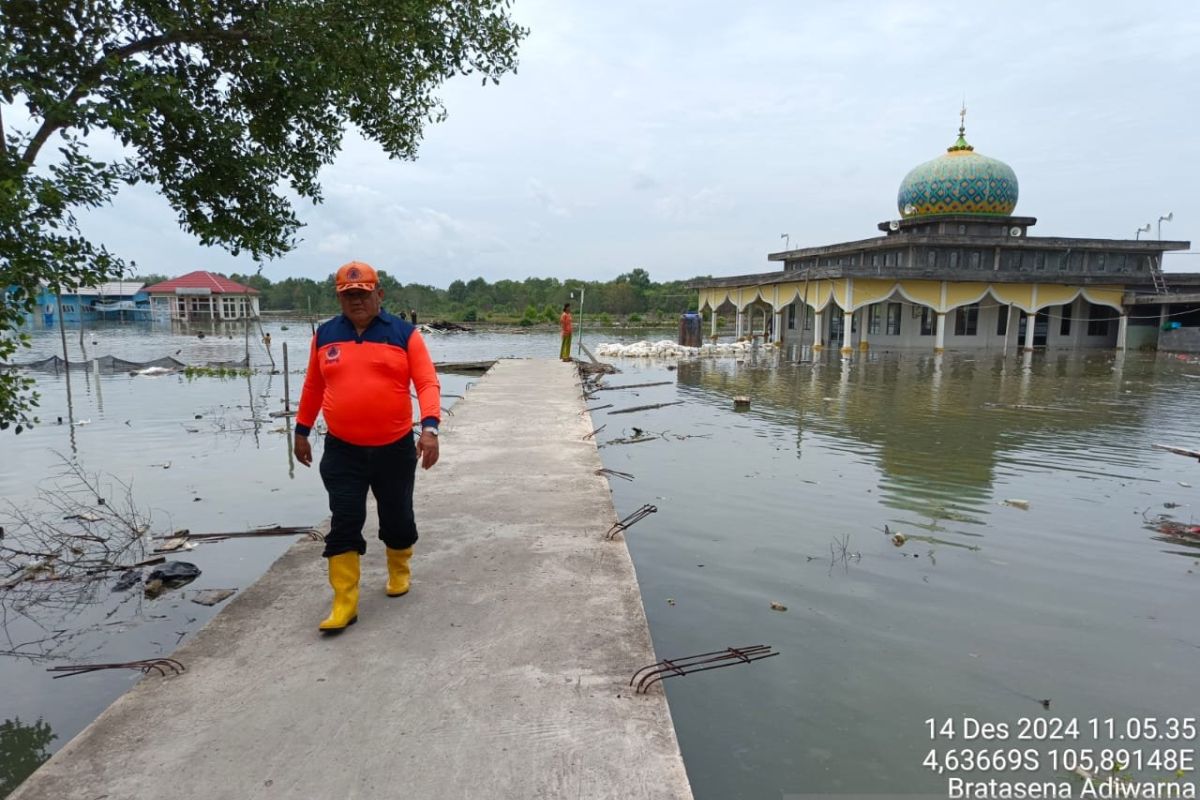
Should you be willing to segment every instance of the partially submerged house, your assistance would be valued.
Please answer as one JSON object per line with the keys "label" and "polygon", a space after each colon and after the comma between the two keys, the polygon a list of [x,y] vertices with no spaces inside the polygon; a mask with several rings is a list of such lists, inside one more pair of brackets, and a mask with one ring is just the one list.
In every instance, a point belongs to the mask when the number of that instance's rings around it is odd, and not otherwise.
{"label": "partially submerged house", "polygon": [[147,287],[152,312],[155,320],[239,320],[259,317],[259,291],[219,275],[205,271],[194,271],[179,277]]}

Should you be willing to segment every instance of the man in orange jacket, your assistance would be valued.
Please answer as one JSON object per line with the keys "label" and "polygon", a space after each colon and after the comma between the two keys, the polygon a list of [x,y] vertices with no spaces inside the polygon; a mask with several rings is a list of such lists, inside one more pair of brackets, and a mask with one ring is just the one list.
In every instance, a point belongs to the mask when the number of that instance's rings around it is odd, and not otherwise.
{"label": "man in orange jacket", "polygon": [[[386,547],[388,569],[387,596],[399,596],[409,592],[411,551],[418,537],[412,503],[417,460],[428,470],[439,458],[440,388],[434,365],[421,336],[413,325],[382,310],[383,293],[375,269],[361,262],[351,262],[338,269],[335,286],[343,313],[321,325],[314,335],[306,377],[297,414],[294,452],[301,465],[310,466],[313,458],[309,436],[319,411],[324,415],[328,430],[319,470],[330,500],[331,522],[324,549],[334,595],[331,613],[318,627],[323,631],[339,631],[357,621],[360,557],[367,549],[361,532],[366,520],[366,496],[369,488],[377,500],[380,538]],[[414,445],[410,384],[415,386],[420,409],[421,435]]]}

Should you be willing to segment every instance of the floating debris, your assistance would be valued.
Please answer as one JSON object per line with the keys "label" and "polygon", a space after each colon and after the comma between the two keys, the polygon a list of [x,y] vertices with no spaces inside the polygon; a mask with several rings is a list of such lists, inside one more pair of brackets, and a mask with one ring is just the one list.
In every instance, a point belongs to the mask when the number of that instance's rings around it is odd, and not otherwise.
{"label": "floating debris", "polygon": [[660,381],[644,383],[607,386],[600,386],[593,391],[605,391],[651,387],[667,385],[674,385],[675,381]]}
{"label": "floating debris", "polygon": [[188,562],[176,561],[171,561],[156,567],[147,575],[144,590],[146,596],[151,599],[155,598],[168,589],[177,588],[189,583],[201,574],[201,570],[195,565]]}
{"label": "floating debris", "polygon": [[185,535],[189,540],[204,541],[215,541],[232,538],[249,538],[269,536],[303,535],[314,541],[322,541],[323,537],[320,532],[310,526],[289,526],[272,525],[250,530],[242,531],[206,533],[199,533],[193,534],[186,530],[182,530],[164,538],[168,540]]}
{"label": "floating debris", "polygon": [[211,607],[223,601],[236,593],[237,589],[208,589],[199,591],[190,599],[194,603]]}
{"label": "floating debris", "polygon": [[787,606],[773,600],[770,604],[770,609],[776,611],[783,612],[787,611]]}
{"label": "floating debris", "polygon": [[112,588],[113,592],[124,591],[131,589],[141,581],[141,574],[140,570],[131,570],[125,572],[114,584]]}
{"label": "floating debris", "polygon": [[673,401],[648,405],[632,407],[609,412],[610,415],[630,413],[640,411],[657,409],[682,404],[684,401]]}
{"label": "floating debris", "polygon": [[751,400],[749,396],[734,396],[734,406],[735,410],[745,410],[750,408]]}
{"label": "floating debris", "polygon": [[891,541],[894,546],[899,547],[903,546],[907,540],[907,535],[896,531],[891,537]]}
{"label": "floating debris", "polygon": [[187,535],[186,534],[174,537],[166,540],[153,549],[153,553],[161,553],[170,552],[184,548],[189,544]]}
{"label": "floating debris", "polygon": [[1029,510],[1030,506],[1030,501],[1023,499],[1005,499],[1002,504],[1022,510]]}
{"label": "floating debris", "polygon": [[1178,447],[1159,444],[1152,444],[1153,448],[1170,452],[1179,455],[1200,459],[1200,451]]}

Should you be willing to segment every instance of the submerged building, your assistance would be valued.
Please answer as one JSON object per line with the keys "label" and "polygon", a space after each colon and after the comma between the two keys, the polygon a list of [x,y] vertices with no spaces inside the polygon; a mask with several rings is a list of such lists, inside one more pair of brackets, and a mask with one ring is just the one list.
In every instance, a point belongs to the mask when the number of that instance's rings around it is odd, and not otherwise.
{"label": "submerged building", "polygon": [[[1190,242],[1031,236],[1036,218],[1015,215],[1019,181],[1009,165],[974,151],[960,126],[958,139],[944,154],[909,171],[900,186],[897,202],[900,217],[877,225],[882,235],[854,241],[770,253],[767,260],[781,263],[782,270],[695,282],[701,311],[709,311],[714,336],[718,314],[735,314],[735,336],[759,337],[781,345],[840,346],[843,352],[877,346],[934,348],[1132,347],[1154,340],[1161,321],[1178,312],[1200,324],[1200,297],[1200,275],[1170,275],[1174,290],[1191,286],[1195,296],[1169,296],[1161,268],[1163,252],[1189,249]],[[1131,324],[1149,332],[1131,337]]]}
{"label": "submerged building", "polygon": [[233,281],[221,275],[201,270],[146,287],[154,318],[160,320],[240,320],[256,318],[260,315],[258,290]]}

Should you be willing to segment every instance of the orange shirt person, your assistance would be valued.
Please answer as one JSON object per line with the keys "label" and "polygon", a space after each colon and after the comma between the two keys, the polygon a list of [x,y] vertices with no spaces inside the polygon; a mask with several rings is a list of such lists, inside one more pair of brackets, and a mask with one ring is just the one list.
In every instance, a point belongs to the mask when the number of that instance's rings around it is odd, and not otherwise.
{"label": "orange shirt person", "polygon": [[563,311],[560,317],[562,340],[560,351],[560,357],[562,361],[567,362],[571,361],[570,353],[572,334],[573,330],[572,317],[570,311],[570,303],[565,303],[563,309]]}
{"label": "orange shirt person", "polygon": [[[313,461],[309,436],[319,413],[323,415],[328,429],[319,471],[329,497],[331,520],[323,555],[328,559],[329,581],[334,591],[332,613],[318,626],[323,632],[339,631],[357,621],[360,557],[367,550],[362,530],[366,520],[366,497],[369,489],[378,501],[379,537],[386,546],[388,569],[387,596],[401,596],[409,591],[411,558],[417,535],[412,503],[416,464],[429,470],[439,458],[440,387],[434,365],[420,333],[411,324],[382,310],[383,293],[375,269],[361,262],[350,262],[337,270],[336,288],[342,314],[320,325],[313,338],[307,373],[297,414],[294,450],[298,462],[309,467]],[[422,428],[419,439],[414,443],[410,386],[416,389]]]}

